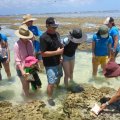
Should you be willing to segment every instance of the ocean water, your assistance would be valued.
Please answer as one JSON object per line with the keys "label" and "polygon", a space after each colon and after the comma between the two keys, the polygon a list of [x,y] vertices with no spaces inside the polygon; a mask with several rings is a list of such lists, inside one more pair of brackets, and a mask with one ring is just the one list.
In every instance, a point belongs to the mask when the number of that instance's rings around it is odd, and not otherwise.
{"label": "ocean water", "polygon": [[116,18],[120,16],[120,11],[119,10],[117,11],[118,10],[114,11],[110,10],[112,11],[90,11],[76,12],[72,12],[68,13],[70,12],[66,13],[48,13],[44,14],[46,13],[42,14],[37,14],[34,16],[39,17],[39,16],[42,17],[47,17],[45,16],[49,17],[47,16],[61,17],[69,17],[73,18],[86,17],[110,17],[108,16]]}
{"label": "ocean water", "polygon": [[[18,38],[14,35],[14,30],[11,30],[5,27],[0,31],[6,34],[10,34],[12,36],[8,37],[8,42],[10,47],[11,53],[11,60],[10,65],[12,76],[12,80],[10,81],[8,81],[6,75],[4,71],[4,69],[3,67],[1,71],[2,73],[3,79],[4,80],[0,81],[0,100],[7,100],[13,103],[13,104],[17,104],[21,103],[35,99],[39,99],[44,101],[47,105],[47,95],[46,91],[47,85],[47,78],[45,73],[40,73],[39,75],[42,82],[42,87],[33,97],[28,99],[29,98],[24,97],[22,89],[21,83],[16,73],[14,62],[14,58],[13,47],[14,43],[16,42]],[[74,75],[74,81],[76,84],[87,83],[92,85],[98,88],[105,86],[105,87],[109,87],[113,88],[117,90],[120,86],[120,78],[114,78],[106,79],[101,73],[101,69],[100,67],[98,71],[98,75],[97,79],[93,79],[92,76],[92,61],[91,63],[92,58],[92,54],[89,52],[85,52],[77,51],[76,54],[75,64]],[[59,106],[61,102],[64,98],[67,92],[64,86],[63,78],[62,76],[59,89],[55,89],[54,94],[55,101],[57,106]],[[117,57],[117,62],[120,63],[120,57]]]}

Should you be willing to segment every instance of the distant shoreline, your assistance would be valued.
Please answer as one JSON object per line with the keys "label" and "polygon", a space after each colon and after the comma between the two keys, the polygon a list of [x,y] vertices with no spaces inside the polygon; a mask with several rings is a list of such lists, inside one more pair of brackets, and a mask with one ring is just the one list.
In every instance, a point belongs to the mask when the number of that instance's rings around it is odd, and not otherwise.
{"label": "distant shoreline", "polygon": [[[30,13],[34,16],[47,16],[51,15],[54,16],[58,16],[58,17],[62,15],[66,15],[65,17],[69,17],[67,15],[69,15],[73,16],[71,15],[75,16],[76,14],[76,18],[78,14],[78,17],[86,17],[91,15],[92,17],[92,14],[96,14],[97,15],[98,13],[98,17],[105,17],[107,13],[107,17],[109,14],[114,14],[111,16],[119,17],[115,15],[119,14],[120,16],[120,10],[104,10],[102,11],[86,11],[72,12],[63,12],[49,13]],[[23,15],[28,13],[24,13],[16,14],[18,13],[14,14],[6,14],[4,15],[5,14],[0,14],[1,18],[3,16],[5,17],[6,16],[23,16]],[[93,17],[95,17],[94,15]]]}

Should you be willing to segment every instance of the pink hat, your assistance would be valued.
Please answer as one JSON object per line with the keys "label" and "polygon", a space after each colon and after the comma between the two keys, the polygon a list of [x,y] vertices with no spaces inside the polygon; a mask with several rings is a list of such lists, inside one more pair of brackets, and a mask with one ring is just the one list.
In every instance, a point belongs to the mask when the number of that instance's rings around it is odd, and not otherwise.
{"label": "pink hat", "polygon": [[23,66],[27,67],[31,67],[31,65],[33,65],[37,63],[38,62],[38,58],[37,60],[34,56],[30,56],[26,57],[25,61],[25,65]]}

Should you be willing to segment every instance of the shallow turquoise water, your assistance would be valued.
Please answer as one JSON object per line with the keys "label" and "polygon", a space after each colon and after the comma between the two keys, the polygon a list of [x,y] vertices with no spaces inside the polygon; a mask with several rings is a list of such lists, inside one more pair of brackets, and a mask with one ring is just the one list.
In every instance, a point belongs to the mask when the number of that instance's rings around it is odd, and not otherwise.
{"label": "shallow turquoise water", "polygon": [[[45,74],[39,74],[40,77],[42,82],[42,88],[36,93],[34,97],[27,99],[23,96],[21,83],[16,74],[15,66],[14,65],[14,61],[13,46],[14,42],[18,39],[13,35],[14,31],[10,30],[7,30],[7,33],[5,28],[2,32],[6,33],[11,34],[11,37],[7,38],[9,39],[9,43],[11,51],[11,61],[10,63],[12,75],[12,81],[8,81],[6,78],[6,75],[3,68],[2,69],[2,73],[3,79],[4,80],[0,81],[0,100],[7,100],[13,103],[13,104],[17,104],[31,100],[35,99],[39,99],[45,101],[47,104],[47,96],[46,92],[47,84],[47,78]],[[98,88],[102,87],[104,86],[113,88],[117,90],[119,88],[120,84],[120,80],[119,76],[118,78],[105,79],[103,75],[101,75],[101,69],[99,68],[98,74],[98,78],[95,80],[92,79],[92,73],[91,54],[90,52],[83,52],[77,51],[76,53],[76,57],[74,73],[74,80],[77,84],[86,83],[91,84]],[[54,96],[57,106],[61,105],[59,103],[63,100],[65,96],[67,91],[65,90],[63,82],[63,77],[62,77],[60,85],[62,87],[58,89],[55,89]],[[118,57],[117,60],[118,63],[120,63],[120,57]]]}

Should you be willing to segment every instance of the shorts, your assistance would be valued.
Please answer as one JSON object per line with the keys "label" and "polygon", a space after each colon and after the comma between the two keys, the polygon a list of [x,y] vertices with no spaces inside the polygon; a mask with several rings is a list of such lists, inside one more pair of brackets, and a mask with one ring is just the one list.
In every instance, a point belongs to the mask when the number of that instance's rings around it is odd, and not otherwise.
{"label": "shorts", "polygon": [[8,57],[4,58],[3,59],[0,55],[0,62],[3,63],[7,61]]}
{"label": "shorts", "polygon": [[75,59],[75,55],[74,55],[71,57],[69,57],[65,55],[63,55],[63,62],[70,61]]}
{"label": "shorts", "polygon": [[108,56],[95,56],[94,61],[93,63],[97,65],[102,65],[107,64],[109,59],[108,60]]}
{"label": "shorts", "polygon": [[16,69],[17,75],[20,77],[22,77],[22,73],[21,72],[19,69]]}
{"label": "shorts", "polygon": [[62,69],[62,65],[57,65],[59,66],[45,67],[48,81],[49,84],[53,84],[57,83],[57,79],[58,81],[63,75]]}

